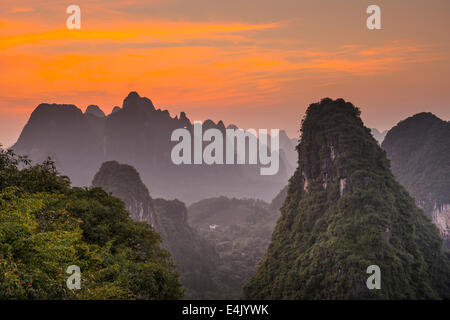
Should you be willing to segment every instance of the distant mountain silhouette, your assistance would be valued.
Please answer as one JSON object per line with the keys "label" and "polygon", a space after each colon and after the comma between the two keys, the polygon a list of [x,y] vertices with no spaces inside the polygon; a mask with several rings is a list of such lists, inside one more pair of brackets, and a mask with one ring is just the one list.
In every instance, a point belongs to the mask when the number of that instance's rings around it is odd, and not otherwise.
{"label": "distant mountain silhouette", "polygon": [[115,106],[112,111],[111,113],[114,113],[121,110],[122,109],[118,106]]}
{"label": "distant mountain silhouette", "polygon": [[89,105],[86,110],[85,113],[86,114],[91,114],[97,117],[101,117],[99,118],[105,117],[105,114],[98,106],[94,105]]}
{"label": "distant mountain silhouette", "polygon": [[[172,118],[167,110],[156,109],[150,99],[139,96],[136,92],[132,92],[124,99],[122,108],[116,107],[108,117],[96,106],[89,106],[85,113],[73,105],[41,104],[33,111],[18,140],[12,148],[17,154],[28,155],[32,161],[41,161],[49,156],[55,160],[58,170],[70,177],[73,184],[77,186],[87,186],[104,161],[114,160],[131,165],[136,168],[153,195],[180,199],[187,202],[191,202],[218,195],[259,198],[269,201],[286,183],[293,170],[293,151],[284,132],[280,134],[280,145],[287,149],[280,152],[280,168],[278,174],[271,176],[261,176],[259,171],[260,165],[174,165],[170,158],[172,147],[177,143],[170,141],[171,133],[178,128],[192,129],[193,125],[184,112]],[[208,128],[216,128],[225,133],[225,126],[222,121],[216,123],[207,119],[203,124],[203,132]]]}
{"label": "distant mountain silhouette", "polygon": [[446,248],[450,250],[450,123],[440,119],[431,113],[419,113],[400,122],[389,131],[382,145],[391,161],[392,170],[398,180],[411,194],[416,200],[416,204],[425,210],[438,228],[444,239]]}

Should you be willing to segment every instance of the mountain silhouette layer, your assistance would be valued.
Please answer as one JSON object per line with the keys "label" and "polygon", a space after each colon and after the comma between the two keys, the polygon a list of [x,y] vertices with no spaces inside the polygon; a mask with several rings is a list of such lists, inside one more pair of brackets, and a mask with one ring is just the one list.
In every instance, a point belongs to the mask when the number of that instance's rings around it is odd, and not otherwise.
{"label": "mountain silhouette layer", "polygon": [[[293,150],[280,151],[280,169],[276,175],[268,176],[260,176],[260,165],[174,165],[171,159],[171,151],[176,142],[171,142],[171,134],[175,129],[186,128],[192,132],[193,124],[182,111],[179,116],[172,117],[167,110],[156,109],[150,99],[139,96],[136,92],[132,92],[124,99],[122,108],[115,107],[112,113],[107,116],[96,106],[90,105],[84,114],[75,105],[41,104],[33,111],[18,140],[12,148],[16,153],[27,156],[34,162],[40,162],[50,157],[54,160],[59,171],[69,177],[75,186],[87,186],[103,162],[113,160],[134,166],[153,195],[172,199],[177,198],[188,203],[210,197],[221,195],[236,197],[248,197],[264,199],[268,201],[285,185],[294,168],[287,157],[292,158]],[[207,119],[203,124],[203,131],[209,128],[217,129],[224,133],[226,128],[222,121],[216,123]],[[283,131],[280,135],[280,145],[292,150],[293,144]]]}
{"label": "mountain silhouette layer", "polygon": [[[361,121],[359,109],[342,99],[332,100],[328,98],[310,105],[302,122],[301,140],[297,148],[299,155],[298,167],[289,183],[287,195],[267,252],[257,271],[244,288],[244,298],[249,299],[415,299],[450,298],[450,279],[449,256],[442,250],[442,242],[437,229],[423,211],[415,205],[414,200],[402,186],[395,180],[384,152]],[[373,265],[379,266],[381,274],[381,289],[369,289],[366,282],[370,275],[366,270]]]}
{"label": "mountain silhouette layer", "polygon": [[420,113],[400,122],[389,131],[382,146],[386,151],[387,155],[391,162],[392,170],[398,180],[410,193],[416,200],[416,204],[424,210],[436,225],[444,239],[446,248],[450,249],[450,123],[442,120],[430,113]]}

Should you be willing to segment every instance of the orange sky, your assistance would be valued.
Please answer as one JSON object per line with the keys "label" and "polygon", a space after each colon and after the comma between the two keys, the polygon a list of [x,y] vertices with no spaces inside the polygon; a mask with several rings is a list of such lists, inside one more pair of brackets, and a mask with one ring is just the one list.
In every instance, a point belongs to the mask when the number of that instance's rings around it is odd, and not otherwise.
{"label": "orange sky", "polygon": [[[363,119],[368,126],[386,130],[402,119],[420,111],[430,111],[449,121],[450,21],[450,0],[421,1],[407,0],[386,1],[326,0],[310,1],[276,0],[217,1],[213,0],[154,0],[148,1],[116,0],[106,1],[16,0],[0,3],[0,143],[7,146],[14,143],[33,109],[41,102],[72,103],[84,110],[88,104],[98,104],[107,114],[131,91],[136,91],[152,100],[156,107],[167,109],[173,114],[183,111],[193,120],[221,120],[246,128],[285,128],[291,136],[297,135],[301,117],[309,104],[324,97],[345,98],[361,108]],[[379,4],[382,14],[382,30],[369,31],[366,27],[366,9],[369,4]],[[81,8],[81,30],[67,30],[65,25],[67,17],[66,6],[77,3]]]}

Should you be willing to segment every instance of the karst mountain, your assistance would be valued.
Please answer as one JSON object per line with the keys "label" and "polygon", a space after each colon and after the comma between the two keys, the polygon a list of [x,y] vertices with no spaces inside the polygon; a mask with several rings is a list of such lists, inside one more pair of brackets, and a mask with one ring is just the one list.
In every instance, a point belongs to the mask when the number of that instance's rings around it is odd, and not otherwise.
{"label": "karst mountain", "polygon": [[[257,271],[244,288],[244,298],[249,299],[427,299],[450,298],[450,279],[449,256],[443,249],[442,239],[437,228],[400,183],[396,181],[384,152],[360,119],[360,109],[342,99],[332,100],[328,98],[310,105],[301,126],[301,140],[297,147],[299,156],[298,167],[290,180],[285,200],[267,252]],[[367,282],[370,275],[367,271],[368,267],[374,265],[380,268],[381,289],[369,289]]]}

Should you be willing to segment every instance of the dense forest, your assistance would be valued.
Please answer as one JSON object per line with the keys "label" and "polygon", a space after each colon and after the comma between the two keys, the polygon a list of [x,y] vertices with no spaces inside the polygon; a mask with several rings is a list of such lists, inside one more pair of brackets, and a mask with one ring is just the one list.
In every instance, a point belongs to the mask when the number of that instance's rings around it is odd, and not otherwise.
{"label": "dense forest", "polygon": [[[29,160],[14,153],[0,148],[0,299],[181,299],[184,291],[181,286],[173,263],[168,252],[160,246],[161,238],[148,223],[132,221],[122,201],[113,197],[99,188],[71,188],[69,179],[58,174],[51,160],[38,164],[32,165]],[[81,270],[81,290],[68,290],[66,283],[68,276],[66,269],[71,265],[78,265]]]}
{"label": "dense forest", "polygon": [[[449,255],[443,251],[442,242],[437,229],[423,211],[416,206],[413,199],[401,185],[395,180],[384,152],[361,121],[359,109],[342,99],[335,100],[324,99],[319,103],[310,105],[302,122],[301,130],[302,138],[297,148],[299,156],[298,168],[290,180],[287,195],[268,250],[256,273],[244,288],[244,298],[251,299],[425,299],[450,298],[450,274]],[[366,285],[367,268],[372,265],[380,266],[381,273],[381,290],[369,290]]]}

